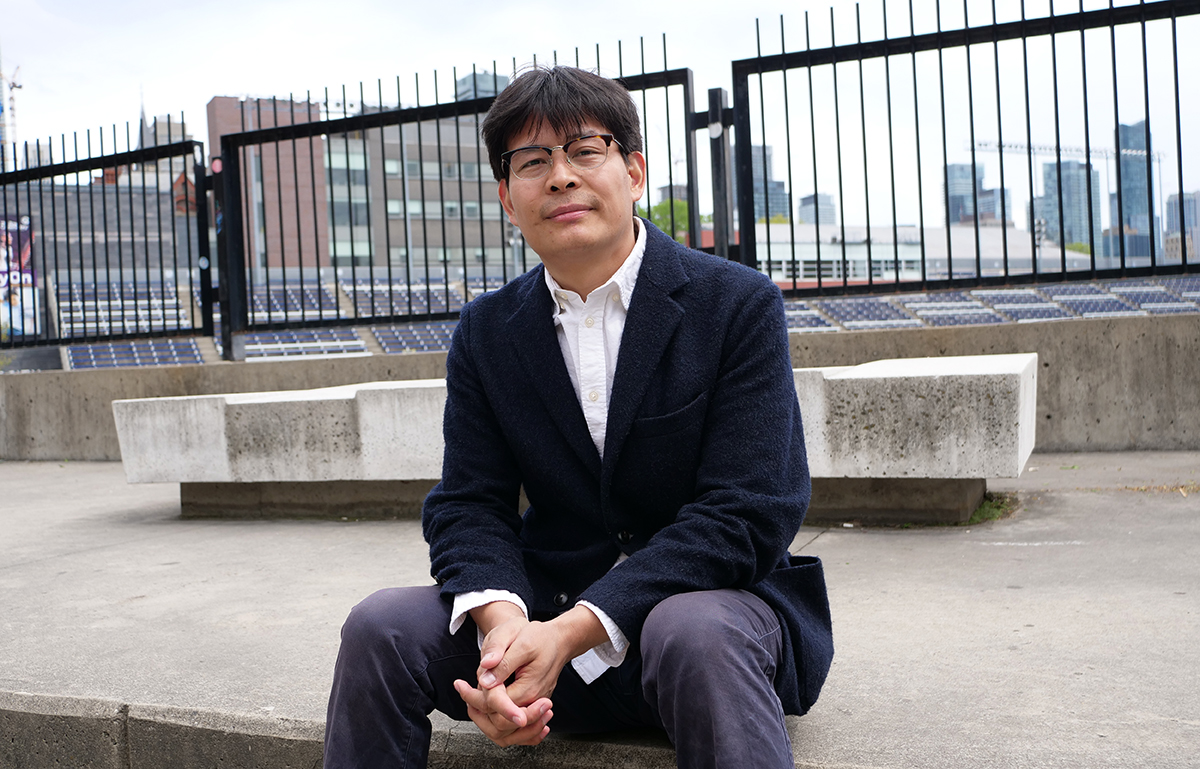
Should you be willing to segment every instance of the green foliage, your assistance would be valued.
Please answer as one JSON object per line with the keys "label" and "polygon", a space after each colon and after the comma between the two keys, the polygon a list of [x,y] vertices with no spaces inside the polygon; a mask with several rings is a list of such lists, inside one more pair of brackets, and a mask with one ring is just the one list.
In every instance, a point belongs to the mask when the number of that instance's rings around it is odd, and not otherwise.
{"label": "green foliage", "polygon": [[[638,206],[638,215],[648,219],[663,232],[673,235],[674,239],[686,245],[688,224],[688,205],[686,201],[667,199],[651,207],[648,215],[644,206]],[[674,231],[672,234],[672,222],[671,213],[674,208]]]}
{"label": "green foliage", "polygon": [[964,525],[973,525],[1008,517],[1016,510],[1017,504],[1016,494],[1006,493],[998,493],[988,492],[980,505]]}
{"label": "green foliage", "polygon": [[1066,245],[1066,250],[1069,251],[1091,255],[1091,250],[1087,243],[1071,243]]}

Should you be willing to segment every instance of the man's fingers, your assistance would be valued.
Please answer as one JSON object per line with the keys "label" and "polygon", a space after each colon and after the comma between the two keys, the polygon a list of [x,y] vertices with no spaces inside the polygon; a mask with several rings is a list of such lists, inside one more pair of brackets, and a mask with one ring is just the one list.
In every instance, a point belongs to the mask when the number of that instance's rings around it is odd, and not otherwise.
{"label": "man's fingers", "polygon": [[532,714],[527,726],[515,729],[511,722],[493,713],[486,713],[473,707],[468,706],[468,715],[484,735],[496,744],[502,747],[514,745],[538,745],[549,733],[548,723],[553,716],[548,701],[543,701],[545,710],[540,708]]}

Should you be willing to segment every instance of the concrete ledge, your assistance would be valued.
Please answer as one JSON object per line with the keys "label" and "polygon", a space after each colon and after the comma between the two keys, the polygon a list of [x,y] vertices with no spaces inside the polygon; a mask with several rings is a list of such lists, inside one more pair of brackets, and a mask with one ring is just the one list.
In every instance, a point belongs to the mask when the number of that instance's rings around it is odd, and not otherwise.
{"label": "concrete ledge", "polygon": [[74,767],[93,767],[97,769],[127,769],[129,763],[126,727],[127,706],[114,701],[0,691],[0,766],[27,769]]}
{"label": "concrete ledge", "polygon": [[[157,769],[264,768],[319,769],[322,765],[324,722],[281,719],[208,710],[125,704],[107,700],[0,691],[0,766],[24,769]],[[481,765],[518,769],[668,769],[675,766],[675,753],[664,734],[651,730],[611,733],[595,736],[552,736],[538,748],[496,748],[472,724],[455,722],[434,712],[429,766],[441,769],[478,769]]]}

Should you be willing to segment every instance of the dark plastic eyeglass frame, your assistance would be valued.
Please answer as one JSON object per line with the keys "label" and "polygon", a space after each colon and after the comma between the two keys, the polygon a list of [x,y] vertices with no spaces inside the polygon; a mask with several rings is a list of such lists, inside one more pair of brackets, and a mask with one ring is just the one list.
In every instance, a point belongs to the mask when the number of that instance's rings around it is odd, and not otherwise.
{"label": "dark plastic eyeglass frame", "polygon": [[[506,176],[511,173],[515,177],[524,181],[532,181],[542,178],[550,172],[548,167],[546,174],[532,179],[525,179],[517,175],[511,165],[511,158],[515,153],[530,150],[542,150],[546,152],[552,168],[554,162],[553,155],[554,150],[563,150],[566,161],[571,167],[583,171],[595,170],[601,167],[607,162],[608,152],[613,144],[617,146],[622,155],[626,154],[623,146],[612,134],[604,133],[598,133],[578,137],[563,144],[552,147],[537,145],[522,146],[505,152],[501,154],[501,162],[506,171]],[[591,168],[581,168],[572,163],[567,149],[577,142],[600,137],[605,141],[606,153],[604,162]]]}

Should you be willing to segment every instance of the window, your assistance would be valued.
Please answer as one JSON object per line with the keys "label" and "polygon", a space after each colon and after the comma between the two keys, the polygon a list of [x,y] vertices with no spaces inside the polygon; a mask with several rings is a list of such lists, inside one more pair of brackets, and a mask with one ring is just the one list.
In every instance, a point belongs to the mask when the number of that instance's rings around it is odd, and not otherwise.
{"label": "window", "polygon": [[459,218],[460,211],[459,202],[457,201],[445,201],[443,204],[444,214],[445,218],[455,219]]}
{"label": "window", "polygon": [[479,164],[472,162],[463,162],[461,168],[462,178],[465,180],[474,181],[479,178]]}
{"label": "window", "polygon": [[410,199],[408,202],[408,209],[411,216],[418,217],[423,217],[423,202],[420,200],[416,200]]}
{"label": "window", "polygon": [[458,165],[455,163],[444,163],[442,166],[442,178],[450,180],[458,178]]}
{"label": "window", "polygon": [[463,217],[469,219],[479,219],[479,205],[478,201],[463,201]]}
{"label": "window", "polygon": [[387,216],[390,218],[398,218],[404,215],[403,214],[402,201],[398,200],[387,200]]}
{"label": "window", "polygon": [[482,211],[484,219],[495,220],[501,219],[501,207],[499,201],[486,201],[482,203]]}
{"label": "window", "polygon": [[406,171],[407,175],[414,178],[420,176],[420,163],[415,160],[408,160],[406,163]]}
{"label": "window", "polygon": [[400,161],[395,159],[384,159],[385,174],[389,176],[400,176]]}

